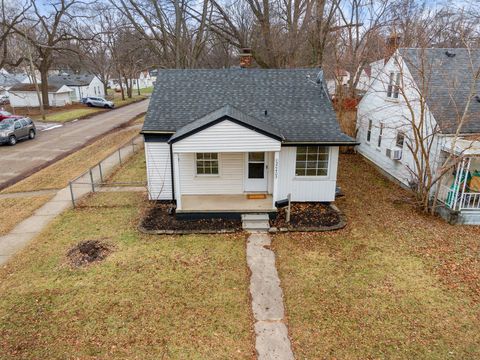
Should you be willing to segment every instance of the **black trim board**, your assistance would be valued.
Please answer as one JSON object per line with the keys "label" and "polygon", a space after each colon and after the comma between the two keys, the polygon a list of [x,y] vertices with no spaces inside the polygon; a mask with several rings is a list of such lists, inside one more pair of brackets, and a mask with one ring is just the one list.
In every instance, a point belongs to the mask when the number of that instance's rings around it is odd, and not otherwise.
{"label": "black trim board", "polygon": [[258,128],[254,126],[243,122],[226,115],[216,120],[210,122],[204,125],[194,129],[172,140],[169,140],[169,143],[174,143],[181,140],[194,134],[210,127],[226,120],[228,120],[246,128],[254,131],[279,141],[283,141],[283,138],[274,134],[272,134],[264,130]]}
{"label": "black trim board", "polygon": [[168,141],[172,135],[173,134],[169,134],[161,133],[159,134],[143,133],[144,138],[145,142],[168,142]]}

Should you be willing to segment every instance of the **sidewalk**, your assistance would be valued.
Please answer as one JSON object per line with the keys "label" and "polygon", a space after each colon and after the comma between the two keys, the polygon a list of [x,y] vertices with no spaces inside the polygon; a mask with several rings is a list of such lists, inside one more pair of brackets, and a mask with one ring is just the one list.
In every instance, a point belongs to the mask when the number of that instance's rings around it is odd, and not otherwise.
{"label": "sidewalk", "polygon": [[[6,235],[0,237],[0,266],[6,263],[10,257],[14,255],[22,249],[50,223],[53,219],[64,211],[72,207],[72,203],[70,187],[68,186],[56,192],[55,196],[41,207],[35,211],[33,215],[21,222]],[[76,180],[80,183],[75,185],[75,198],[77,199],[88,194],[92,191],[92,187],[90,183],[90,176],[88,172]],[[116,158],[118,153],[114,153],[104,160],[104,175],[108,176],[117,165]],[[122,156],[126,159],[133,154],[133,148],[128,147],[122,150]]]}

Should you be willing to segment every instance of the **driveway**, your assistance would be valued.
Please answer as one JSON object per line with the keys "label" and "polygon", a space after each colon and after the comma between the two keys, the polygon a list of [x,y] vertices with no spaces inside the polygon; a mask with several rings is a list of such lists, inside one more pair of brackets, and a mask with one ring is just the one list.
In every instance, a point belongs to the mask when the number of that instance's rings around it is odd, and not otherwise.
{"label": "driveway", "polygon": [[52,124],[38,123],[37,138],[32,141],[21,141],[15,146],[0,146],[0,189],[13,183],[69,153],[82,147],[94,138],[122,125],[141,113],[146,112],[149,99],[97,115],[90,118],[64,124]]}

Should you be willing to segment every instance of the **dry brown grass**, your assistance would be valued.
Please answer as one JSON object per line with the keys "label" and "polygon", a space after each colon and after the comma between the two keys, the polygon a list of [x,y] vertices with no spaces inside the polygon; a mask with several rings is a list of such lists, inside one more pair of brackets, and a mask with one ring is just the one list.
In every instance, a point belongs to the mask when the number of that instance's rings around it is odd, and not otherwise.
{"label": "dry brown grass", "polygon": [[286,235],[277,236],[273,242],[278,258],[278,267],[284,291],[290,331],[297,358],[313,359],[331,358],[346,359],[372,358],[413,359],[480,358],[480,227],[464,226],[451,226],[442,220],[419,212],[412,205],[410,194],[384,178],[358,155],[341,156],[339,182],[346,196],[338,201],[338,205],[346,213],[348,224],[345,229],[331,233]]}
{"label": "dry brown grass", "polygon": [[25,179],[2,191],[2,193],[7,193],[38,190],[45,189],[57,189],[65,187],[68,183],[68,181],[80,175],[115,150],[120,146],[138,135],[139,129],[127,129],[122,130],[111,133],[90,145],[45,168]]}
{"label": "dry brown grass", "polygon": [[[136,193],[98,193],[83,200],[83,207],[65,212],[44,232],[0,270],[0,359],[254,359],[254,354],[245,247],[244,235],[193,236],[165,236],[145,235],[138,232],[139,211],[146,205],[144,199]],[[108,243],[113,250],[105,259],[82,268],[72,267],[67,260],[67,253],[78,243],[87,240],[100,240]]]}
{"label": "dry brown grass", "polygon": [[43,196],[38,196],[23,198],[0,199],[0,236],[7,234],[10,231],[20,222],[33,214],[33,212],[43,205],[53,197],[53,195],[41,195]]}

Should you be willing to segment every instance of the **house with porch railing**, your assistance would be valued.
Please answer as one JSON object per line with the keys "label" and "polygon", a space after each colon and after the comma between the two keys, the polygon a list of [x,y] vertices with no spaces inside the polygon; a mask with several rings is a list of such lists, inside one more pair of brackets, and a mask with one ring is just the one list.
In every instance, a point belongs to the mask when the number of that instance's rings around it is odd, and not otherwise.
{"label": "house with porch railing", "polygon": [[[451,166],[431,193],[432,204],[437,194],[439,205],[437,209],[440,215],[452,223],[473,224],[480,224],[480,50],[463,48],[433,48],[429,49],[399,48],[385,62],[383,67],[378,73],[358,106],[356,126],[357,130],[358,152],[379,168],[391,178],[406,188],[415,188],[418,184],[419,172],[419,155],[413,153],[415,147],[423,146],[427,149],[423,165],[434,174],[442,173],[446,165]],[[415,131],[412,124],[417,124]],[[429,164],[425,165],[426,157]]]}

